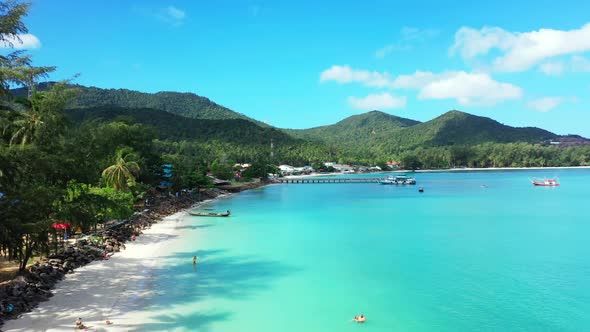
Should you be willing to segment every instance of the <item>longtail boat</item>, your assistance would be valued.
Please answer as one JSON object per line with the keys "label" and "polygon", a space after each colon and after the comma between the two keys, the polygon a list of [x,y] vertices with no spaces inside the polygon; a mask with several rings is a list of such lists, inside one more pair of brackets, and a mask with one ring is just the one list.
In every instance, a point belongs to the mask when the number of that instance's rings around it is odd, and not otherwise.
{"label": "longtail boat", "polygon": [[544,178],[546,179],[532,179],[531,181],[534,186],[560,186],[560,184],[557,179],[550,179]]}
{"label": "longtail boat", "polygon": [[231,213],[228,209],[226,213],[216,212],[211,212],[201,211],[191,210],[190,209],[189,214],[194,216],[209,217],[226,217],[230,216],[230,212]]}

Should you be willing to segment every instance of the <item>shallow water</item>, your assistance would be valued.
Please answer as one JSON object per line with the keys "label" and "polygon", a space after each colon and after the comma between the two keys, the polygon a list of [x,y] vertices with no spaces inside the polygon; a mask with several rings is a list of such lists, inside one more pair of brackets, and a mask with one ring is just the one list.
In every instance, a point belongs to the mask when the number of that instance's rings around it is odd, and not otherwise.
{"label": "shallow water", "polygon": [[[249,191],[211,204],[217,210],[232,210],[230,218],[187,217],[182,234],[161,252],[161,266],[154,271],[154,286],[158,295],[151,300],[150,307],[159,313],[141,330],[210,331],[564,331],[585,331],[590,329],[590,219],[588,215],[590,170],[553,170],[549,171],[495,171],[416,174],[418,186],[388,186],[373,184],[276,185]],[[559,175],[563,186],[556,188],[533,187],[527,178]],[[367,316],[367,324],[361,325],[350,322],[360,312]],[[197,266],[191,264],[195,253],[199,258]],[[425,187],[425,194],[418,193],[418,187]]]}

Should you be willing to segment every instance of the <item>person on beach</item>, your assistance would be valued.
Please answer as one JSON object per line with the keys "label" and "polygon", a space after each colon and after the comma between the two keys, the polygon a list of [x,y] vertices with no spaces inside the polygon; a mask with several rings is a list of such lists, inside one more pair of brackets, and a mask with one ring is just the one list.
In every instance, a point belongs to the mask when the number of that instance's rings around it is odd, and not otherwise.
{"label": "person on beach", "polygon": [[81,318],[78,318],[76,321],[76,329],[86,329],[86,327],[83,323]]}
{"label": "person on beach", "polygon": [[197,261],[197,256],[194,256],[193,259],[193,265],[196,265]]}

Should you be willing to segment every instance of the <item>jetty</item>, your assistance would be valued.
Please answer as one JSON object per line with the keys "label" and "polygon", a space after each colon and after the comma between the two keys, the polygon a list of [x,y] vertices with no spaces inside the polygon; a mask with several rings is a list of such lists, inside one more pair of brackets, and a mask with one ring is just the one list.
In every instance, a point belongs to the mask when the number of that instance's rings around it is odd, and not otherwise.
{"label": "jetty", "polygon": [[343,177],[325,178],[317,178],[311,177],[309,178],[294,178],[286,179],[280,178],[275,180],[275,182],[286,184],[332,184],[343,183],[341,184],[350,183],[379,183],[384,178],[370,177],[361,177],[347,178]]}

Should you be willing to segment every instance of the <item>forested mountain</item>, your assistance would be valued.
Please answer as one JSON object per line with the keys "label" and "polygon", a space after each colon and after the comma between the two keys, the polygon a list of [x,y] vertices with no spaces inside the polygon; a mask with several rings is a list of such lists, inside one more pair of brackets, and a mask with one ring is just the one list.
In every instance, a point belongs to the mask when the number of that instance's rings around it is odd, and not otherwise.
{"label": "forested mountain", "polygon": [[[85,108],[110,107],[152,109],[161,110],[189,118],[200,119],[220,120],[225,119],[242,119],[251,121],[261,125],[266,126],[265,124],[222,106],[213,102],[207,98],[191,93],[169,92],[146,93],[127,89],[104,89],[79,85],[70,85],[78,91],[75,96],[66,107],[73,109]],[[38,90],[46,90],[54,83],[51,82],[38,85]],[[18,95],[26,95],[26,90],[22,88],[13,90],[13,94]]]}
{"label": "forested mountain", "polygon": [[271,139],[278,144],[291,144],[296,143],[296,139],[275,128],[267,127],[262,127],[250,121],[242,119],[226,119],[220,120],[187,118],[157,109],[141,108],[127,108],[103,106],[90,108],[70,109],[66,110],[66,116],[73,122],[79,124],[89,121],[107,122],[114,121],[120,121],[130,123],[139,123],[153,127],[157,131],[159,139],[176,141],[185,140],[193,140],[200,141],[215,140],[245,145],[257,144],[269,146]]}
{"label": "forested mountain", "polygon": [[393,133],[388,142],[396,145],[403,149],[425,146],[474,145],[484,143],[508,143],[515,142],[538,143],[545,140],[557,137],[557,135],[548,131],[541,129],[532,127],[518,128],[504,125],[492,119],[453,110],[427,122],[421,123],[397,132]]}
{"label": "forested mountain", "polygon": [[402,128],[411,126],[421,123],[418,121],[395,116],[378,111],[372,111],[367,113],[351,116],[335,124],[300,130],[292,129],[285,129],[286,132],[295,137],[310,140],[338,144],[346,144],[353,140],[363,140],[376,138],[391,134],[392,132]]}
{"label": "forested mountain", "polygon": [[413,120],[398,117],[377,111],[366,113],[349,117],[333,125],[319,127],[301,130],[284,130],[289,134],[299,138],[325,144],[338,146],[348,155],[356,156],[369,159],[399,153],[421,147],[447,146],[458,145],[473,145],[485,143],[508,143],[515,142],[538,143],[558,136],[550,132],[536,128],[518,128],[507,126],[489,118],[477,116],[457,111],[450,111],[434,119],[423,123]]}

